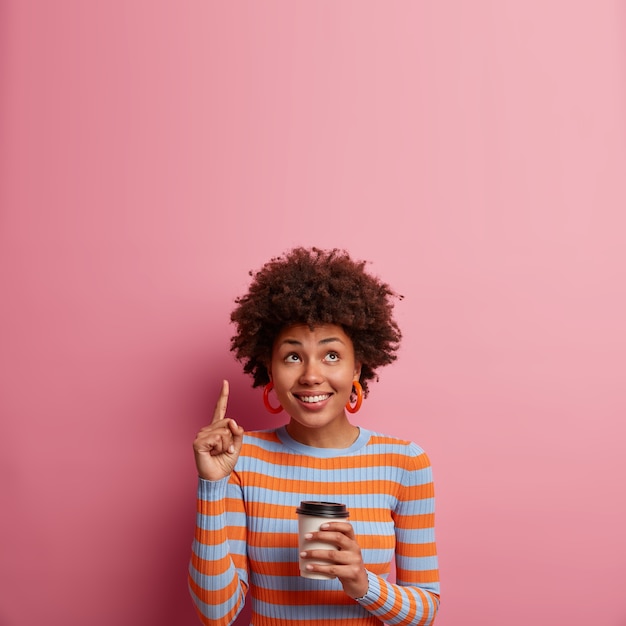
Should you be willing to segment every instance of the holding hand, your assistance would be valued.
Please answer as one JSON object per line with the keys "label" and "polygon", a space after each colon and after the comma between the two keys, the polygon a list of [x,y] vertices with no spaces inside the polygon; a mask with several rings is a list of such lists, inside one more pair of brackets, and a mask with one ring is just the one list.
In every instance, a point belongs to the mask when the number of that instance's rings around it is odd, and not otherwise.
{"label": "holding hand", "polygon": [[193,444],[195,459],[199,476],[204,479],[214,481],[220,480],[230,474],[234,468],[240,453],[243,439],[244,428],[238,425],[234,419],[225,417],[229,392],[228,381],[224,380],[220,394],[214,412],[211,424],[201,429],[197,435]]}
{"label": "holding hand", "polygon": [[308,570],[338,578],[341,583],[346,594],[353,598],[360,598],[368,592],[368,579],[366,570],[363,562],[360,548],[356,540],[352,525],[347,522],[330,522],[321,525],[320,531],[311,533],[305,539],[328,543],[330,548],[308,550],[300,553],[301,558],[308,559],[323,560],[325,564],[317,563],[311,563],[306,566]]}

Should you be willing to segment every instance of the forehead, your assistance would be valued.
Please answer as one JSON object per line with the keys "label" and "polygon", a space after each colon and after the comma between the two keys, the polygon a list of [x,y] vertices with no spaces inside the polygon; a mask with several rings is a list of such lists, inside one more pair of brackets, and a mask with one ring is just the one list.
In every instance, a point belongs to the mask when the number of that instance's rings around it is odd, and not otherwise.
{"label": "forehead", "polygon": [[274,345],[277,347],[283,344],[299,343],[305,345],[313,345],[322,343],[326,344],[335,341],[351,346],[352,342],[341,326],[330,324],[321,324],[316,326],[311,329],[307,324],[296,324],[284,328],[277,337]]}

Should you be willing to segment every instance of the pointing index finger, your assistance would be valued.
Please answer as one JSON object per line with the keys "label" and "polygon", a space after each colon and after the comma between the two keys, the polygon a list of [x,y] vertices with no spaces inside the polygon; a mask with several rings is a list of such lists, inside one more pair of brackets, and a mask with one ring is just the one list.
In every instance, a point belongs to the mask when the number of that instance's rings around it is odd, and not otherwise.
{"label": "pointing index finger", "polygon": [[229,385],[227,380],[223,380],[221,391],[214,411],[212,423],[214,423],[224,418],[225,417],[228,400],[229,390]]}

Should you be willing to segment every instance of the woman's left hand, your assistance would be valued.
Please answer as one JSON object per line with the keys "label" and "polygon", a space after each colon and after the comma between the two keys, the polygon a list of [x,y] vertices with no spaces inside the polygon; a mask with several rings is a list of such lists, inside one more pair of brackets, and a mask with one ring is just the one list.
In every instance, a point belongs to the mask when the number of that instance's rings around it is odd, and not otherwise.
{"label": "woman's left hand", "polygon": [[317,549],[307,550],[300,553],[303,559],[321,560],[325,563],[309,563],[306,568],[310,571],[325,574],[339,579],[346,594],[353,598],[360,598],[368,592],[368,579],[366,570],[362,559],[361,550],[356,540],[352,524],[345,522],[330,522],[320,526],[320,531],[307,534],[307,540],[323,542],[330,544],[328,549]]}

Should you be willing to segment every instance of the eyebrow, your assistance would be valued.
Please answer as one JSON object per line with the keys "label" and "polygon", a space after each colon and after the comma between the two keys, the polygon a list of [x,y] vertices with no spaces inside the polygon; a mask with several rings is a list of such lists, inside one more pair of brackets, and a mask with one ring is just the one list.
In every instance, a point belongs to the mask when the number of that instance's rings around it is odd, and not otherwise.
{"label": "eyebrow", "polygon": [[[345,345],[341,339],[337,337],[331,337],[320,340],[317,345],[323,345],[331,343],[338,342]],[[289,345],[302,345],[302,342],[295,339],[286,338],[282,341],[280,345],[288,344]]]}

